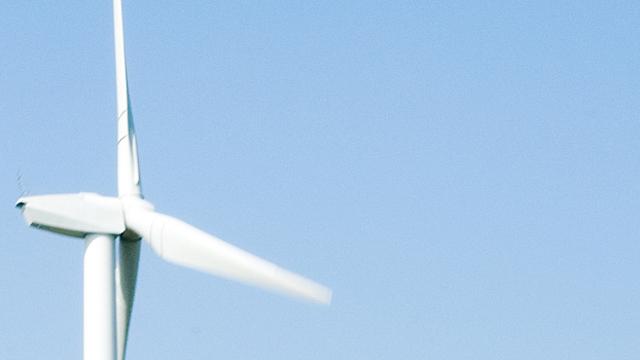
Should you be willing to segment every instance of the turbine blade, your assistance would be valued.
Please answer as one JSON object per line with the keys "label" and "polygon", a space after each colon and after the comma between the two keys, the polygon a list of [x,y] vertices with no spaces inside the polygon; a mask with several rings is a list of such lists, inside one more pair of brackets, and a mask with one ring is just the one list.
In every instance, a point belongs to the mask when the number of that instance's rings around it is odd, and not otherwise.
{"label": "turbine blade", "polygon": [[223,241],[173,217],[147,210],[139,209],[131,209],[126,211],[126,219],[127,227],[145,239],[159,256],[168,261],[180,265],[263,288],[310,300],[315,302],[327,304],[331,302],[331,291],[327,288],[310,280],[281,268],[271,263]]}
{"label": "turbine blade", "polygon": [[116,312],[117,356],[117,360],[124,360],[125,356],[131,312],[132,312],[136,286],[140,249],[140,238],[131,238],[125,235],[121,235],[119,241],[117,264],[115,275],[116,295]]}
{"label": "turbine blade", "polygon": [[119,196],[141,196],[140,182],[137,146],[128,90],[128,86],[125,55],[123,23],[122,8],[122,0],[114,0],[113,4],[114,18],[114,31],[115,53],[117,100],[117,164],[118,192]]}

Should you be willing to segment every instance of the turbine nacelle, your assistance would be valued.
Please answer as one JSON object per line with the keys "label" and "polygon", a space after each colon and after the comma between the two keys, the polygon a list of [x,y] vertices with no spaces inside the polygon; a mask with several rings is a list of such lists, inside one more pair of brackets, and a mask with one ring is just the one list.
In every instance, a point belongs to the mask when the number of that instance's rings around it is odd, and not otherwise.
{"label": "turbine nacelle", "polygon": [[120,199],[113,197],[108,197],[93,193],[76,193],[74,194],[58,194],[23,197],[18,199],[16,207],[20,208],[27,224],[37,228],[65,235],[82,238],[89,234],[104,234],[119,235],[125,231],[125,219]]}

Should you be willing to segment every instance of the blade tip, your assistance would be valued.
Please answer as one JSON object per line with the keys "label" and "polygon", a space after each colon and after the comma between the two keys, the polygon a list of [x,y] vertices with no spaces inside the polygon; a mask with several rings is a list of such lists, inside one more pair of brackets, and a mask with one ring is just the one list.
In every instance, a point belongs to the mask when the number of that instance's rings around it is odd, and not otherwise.
{"label": "blade tip", "polygon": [[313,300],[317,303],[321,305],[331,306],[333,295],[332,290],[331,290],[327,288],[323,288],[317,293],[313,296]]}

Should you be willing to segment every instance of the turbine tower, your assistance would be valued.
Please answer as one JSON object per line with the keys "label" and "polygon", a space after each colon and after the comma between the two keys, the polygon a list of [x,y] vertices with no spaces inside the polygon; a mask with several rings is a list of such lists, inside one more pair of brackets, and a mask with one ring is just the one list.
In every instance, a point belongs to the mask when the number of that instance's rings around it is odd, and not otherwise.
{"label": "turbine tower", "polygon": [[[282,268],[223,241],[176,218],[156,212],[152,204],[142,197],[136,140],[128,90],[121,0],[113,1],[117,104],[117,198],[91,193],[59,194],[23,197],[16,202],[29,226],[69,236],[84,239],[83,314],[83,356],[85,360],[124,360],[129,323],[135,291],[141,239],[145,240],[158,256],[169,262],[266,289],[324,304],[330,304],[332,294],[328,288]],[[116,260],[116,243],[118,247]]]}

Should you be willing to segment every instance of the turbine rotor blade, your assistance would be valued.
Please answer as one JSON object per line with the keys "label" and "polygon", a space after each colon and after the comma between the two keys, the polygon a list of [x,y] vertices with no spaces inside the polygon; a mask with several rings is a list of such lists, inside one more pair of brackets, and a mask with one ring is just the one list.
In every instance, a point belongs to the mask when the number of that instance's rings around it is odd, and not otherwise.
{"label": "turbine rotor blade", "polygon": [[122,0],[113,0],[114,24],[115,61],[116,69],[117,107],[117,162],[118,192],[119,196],[141,196],[141,190],[137,149],[137,145],[129,97],[125,53],[122,8]]}
{"label": "turbine rotor blade", "polygon": [[327,304],[331,302],[331,291],[327,288],[308,279],[279,267],[271,263],[223,241],[175,218],[145,209],[129,209],[125,212],[127,227],[143,237],[160,257],[170,262],[219,276],[320,303]]}
{"label": "turbine rotor blade", "polygon": [[116,307],[116,330],[117,360],[124,360],[125,357],[129,326],[135,295],[137,277],[141,242],[139,238],[130,238],[123,234],[118,241],[118,252],[117,263],[115,271]]}

